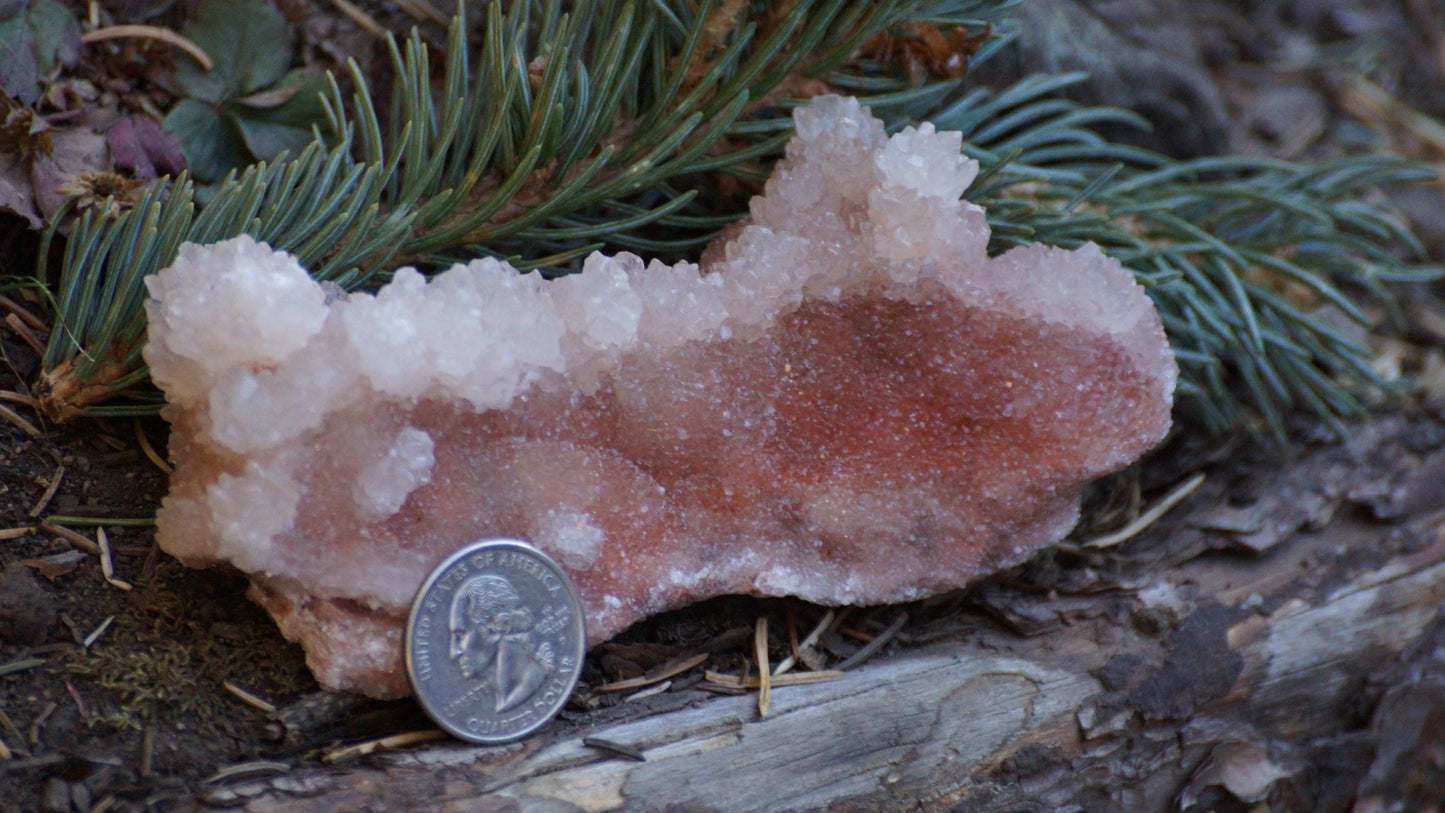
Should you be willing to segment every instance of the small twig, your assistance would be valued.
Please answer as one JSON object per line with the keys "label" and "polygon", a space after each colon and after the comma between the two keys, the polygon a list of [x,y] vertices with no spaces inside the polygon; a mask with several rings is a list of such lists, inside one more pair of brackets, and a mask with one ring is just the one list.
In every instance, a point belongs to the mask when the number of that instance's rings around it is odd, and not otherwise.
{"label": "small twig", "polygon": [[35,526],[23,526],[11,528],[0,529],[0,540],[7,540],[22,537],[31,534],[35,532]]}
{"label": "small twig", "polygon": [[[817,642],[833,621],[836,612],[830,608],[826,612],[810,633],[797,645],[796,650],[800,659],[802,657],[802,653],[812,648]],[[794,665],[796,661],[793,655],[781,661],[773,672],[774,677],[787,673]]]}
{"label": "small twig", "polygon": [[873,655],[902,629],[909,619],[907,611],[901,611],[890,625],[852,655],[835,666],[835,670],[842,672],[860,665]]}
{"label": "small twig", "polygon": [[72,530],[50,522],[56,517],[52,517],[37,524],[39,529],[65,539],[86,552],[95,555],[100,555],[100,548],[95,542]]}
{"label": "small twig", "polygon": [[130,38],[150,39],[163,42],[179,49],[193,57],[205,71],[210,72],[214,67],[214,60],[196,43],[169,29],[146,25],[117,25],[85,33],[81,37],[82,43],[89,44],[113,39]]}
{"label": "small twig", "polygon": [[255,694],[244,689],[228,680],[224,680],[221,686],[247,704],[269,714],[274,714],[277,709],[275,705]]}
{"label": "small twig", "polygon": [[645,755],[638,749],[609,740],[598,737],[584,737],[581,743],[585,746],[607,751],[620,756],[640,762],[646,762]]}
{"label": "small twig", "polygon": [[102,574],[106,581],[113,586],[126,591],[133,590],[133,585],[115,576],[113,560],[108,540],[104,527],[97,527],[96,532],[99,545]]}
{"label": "small twig", "polygon": [[1177,486],[1137,518],[1117,531],[1084,541],[1081,547],[1092,548],[1104,548],[1113,546],[1128,540],[1156,522],[1170,510],[1196,490],[1206,480],[1206,475],[1200,471]]}
{"label": "small twig", "polygon": [[39,500],[32,506],[28,513],[31,518],[38,517],[49,503],[56,493],[65,474],[66,470],[64,464],[59,464],[56,469]]}
{"label": "small twig", "polygon": [[14,423],[30,436],[37,437],[42,434],[41,430],[29,421],[10,408],[0,404],[0,416]]}
{"label": "small twig", "polygon": [[143,428],[140,420],[136,418],[134,425],[137,441],[142,451],[151,462],[168,475],[173,474],[173,468],[159,455],[150,442]]}
{"label": "small twig", "polygon": [[766,616],[760,616],[756,620],[754,639],[755,656],[759,672],[759,684],[758,709],[760,717],[766,717],[770,708],[771,696],[771,677],[769,665],[768,642],[768,624]]}

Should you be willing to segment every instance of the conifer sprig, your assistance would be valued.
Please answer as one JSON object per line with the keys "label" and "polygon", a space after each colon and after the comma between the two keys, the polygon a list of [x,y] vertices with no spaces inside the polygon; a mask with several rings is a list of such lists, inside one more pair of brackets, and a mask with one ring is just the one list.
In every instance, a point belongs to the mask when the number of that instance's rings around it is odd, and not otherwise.
{"label": "conifer sprig", "polygon": [[391,260],[433,266],[452,256],[499,255],[526,265],[562,261],[598,246],[600,237],[641,246],[648,240],[638,232],[654,222],[677,233],[674,246],[696,245],[736,214],[693,205],[697,194],[671,185],[676,178],[724,169],[780,148],[788,111],[772,105],[753,108],[748,117],[766,128],[735,127],[751,100],[760,100],[787,78],[820,74],[834,67],[868,39],[909,15],[931,14],[984,27],[1009,4],[988,0],[883,1],[797,0],[775,14],[736,0],[677,3],[613,0],[579,4],[548,0],[538,3],[488,4],[482,46],[470,53],[462,17],[450,29],[441,88],[433,88],[429,51],[418,34],[390,47],[396,74],[384,122],[364,77],[352,64],[351,122],[335,82],[326,101],[332,132],[295,159],[253,167],[210,190],[211,206],[197,208],[197,192],[185,176],[158,184],[141,204],[112,222],[84,214],[72,234],[58,279],[38,275],[58,287],[57,320],[44,361],[41,400],[51,417],[64,420],[146,378],[139,356],[143,333],[144,276],[169,265],[182,241],[210,242],[245,232],[299,255],[316,276],[352,288],[364,285]]}
{"label": "conifer sprig", "polygon": [[[219,185],[203,209],[186,177],[159,183],[140,205],[113,221],[82,213],[69,237],[57,288],[56,323],[44,361],[44,402],[52,416],[155,410],[142,363],[144,276],[168,265],[182,241],[209,242],[246,232],[299,256],[317,277],[357,289],[402,261],[433,269],[453,258],[490,254],[527,266],[564,264],[601,245],[675,254],[693,250],[742,213],[737,198],[711,192],[722,175],[760,182],[791,132],[788,110],[812,94],[830,89],[859,95],[895,129],[922,118],[965,133],[965,149],[983,168],[966,197],[987,207],[997,250],[1032,241],[1071,246],[1093,240],[1132,269],[1160,308],[1181,366],[1180,405],[1216,432],[1247,425],[1283,436],[1285,411],[1300,408],[1332,421],[1359,410],[1360,385],[1377,385],[1366,348],[1334,327],[1325,310],[1362,322],[1359,294],[1389,302],[1384,283],[1436,273],[1397,261],[1387,246],[1414,247],[1413,238],[1367,196],[1373,187],[1425,178],[1422,169],[1394,159],[1365,156],[1314,166],[1225,157],[1182,163],[1100,138],[1097,124],[1145,123],[1124,110],[1082,107],[1057,96],[1077,75],[1032,77],[995,93],[950,76],[920,77],[859,47],[880,35],[907,37],[921,21],[979,35],[974,60],[983,59],[1007,38],[1006,1],[940,0],[922,3],[801,0],[773,13],[741,1],[549,3],[488,4],[482,44],[469,53],[462,20],[451,27],[440,87],[433,87],[429,52],[416,34],[392,49],[396,77],[384,117],[354,64],[349,107],[334,83],[327,99],[331,132],[293,160],[253,167]],[[141,396],[133,405],[93,406],[123,390]]]}
{"label": "conifer sprig", "polygon": [[1371,198],[1378,188],[1431,180],[1433,171],[1394,156],[1370,155],[1312,163],[1220,156],[1181,163],[1137,148],[1106,143],[1088,128],[1096,125],[1138,123],[1127,111],[1083,107],[1051,95],[1082,76],[1063,75],[1028,79],[996,95],[980,90],[930,117],[939,126],[964,131],[967,151],[981,162],[981,176],[964,196],[987,207],[995,250],[1038,241],[1069,248],[1092,240],[1134,272],[1159,308],[1182,372],[1176,399],[1183,411],[1217,433],[1243,427],[1285,439],[1285,413],[1300,409],[1342,430],[1340,418],[1362,413],[1361,391],[1392,387],[1371,369],[1372,353],[1340,325],[1349,321],[1366,328],[1371,322],[1358,301],[1369,299],[1393,307],[1387,283],[1439,278],[1442,268],[1399,260],[1392,249],[1423,257],[1424,249],[1405,226]]}

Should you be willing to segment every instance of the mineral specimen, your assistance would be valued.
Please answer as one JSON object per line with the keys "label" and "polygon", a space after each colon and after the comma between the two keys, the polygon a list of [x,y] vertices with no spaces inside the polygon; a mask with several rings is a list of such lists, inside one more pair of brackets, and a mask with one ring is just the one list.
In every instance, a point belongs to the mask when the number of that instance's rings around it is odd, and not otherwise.
{"label": "mineral specimen", "polygon": [[990,258],[984,212],[959,198],[978,168],[960,153],[961,136],[924,125],[891,136],[853,100],[826,96],[796,114],[796,135],[745,226],[708,252],[704,267],[593,254],[580,273],[549,282],[487,258],[426,278],[404,267],[378,292],[331,299],[292,258],[243,236],[211,247],[185,246],[174,266],[150,279],[148,363],[167,395],[176,473],[157,521],[160,544],[189,564],[227,562],[250,576],[253,595],[304,648],[322,684],[384,697],[405,694],[401,633],[408,604],[427,572],[454,548],[489,535],[527,538],[560,560],[580,588],[593,644],[652,613],[719,594],[793,595],[828,604],[899,602],[958,587],[1062,538],[1074,524],[1082,485],[1127,464],[1165,435],[1177,371],[1155,310],[1132,276],[1090,244],[1072,251],[1033,245]]}

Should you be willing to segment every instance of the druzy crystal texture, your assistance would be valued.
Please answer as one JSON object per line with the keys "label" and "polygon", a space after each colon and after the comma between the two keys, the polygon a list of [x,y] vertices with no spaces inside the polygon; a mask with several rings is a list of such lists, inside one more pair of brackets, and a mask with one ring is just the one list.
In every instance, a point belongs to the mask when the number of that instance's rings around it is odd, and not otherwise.
{"label": "druzy crystal texture", "polygon": [[978,168],[960,153],[960,136],[924,125],[891,136],[852,99],[824,97],[796,113],[796,136],[746,222],[705,254],[703,267],[593,254],[580,273],[549,281],[488,258],[457,266],[429,280],[405,267],[374,295],[329,296],[292,258],[244,236],[211,247],[185,246],[172,267],[150,279],[148,362],[167,398],[176,473],[157,520],[160,545],[189,564],[228,563],[250,576],[252,595],[305,650],[322,684],[383,697],[406,694],[401,631],[412,596],[430,569],[459,546],[490,535],[528,539],[561,562],[580,588],[592,644],[650,614],[720,594],[792,595],[827,604],[900,602],[959,587],[1061,539],[1074,525],[1083,484],[1126,465],[1165,436],[1177,370],[1155,310],[1129,273],[1090,244],[1072,251],[1032,245],[990,259],[984,212],[959,198]]}

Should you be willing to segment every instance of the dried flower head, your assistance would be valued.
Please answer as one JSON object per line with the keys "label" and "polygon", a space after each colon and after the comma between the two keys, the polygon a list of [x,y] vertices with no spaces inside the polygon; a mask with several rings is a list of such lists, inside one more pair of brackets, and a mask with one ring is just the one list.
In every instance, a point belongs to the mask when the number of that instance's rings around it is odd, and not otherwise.
{"label": "dried flower head", "polygon": [[57,193],[73,199],[78,210],[96,209],[105,217],[113,219],[136,204],[141,196],[142,182],[111,171],[86,170],[81,172],[56,189]]}
{"label": "dried flower head", "polygon": [[16,105],[9,110],[0,126],[0,150],[17,156],[22,159],[27,159],[37,155],[49,155],[54,147],[49,133],[50,125],[41,117],[30,109]]}

